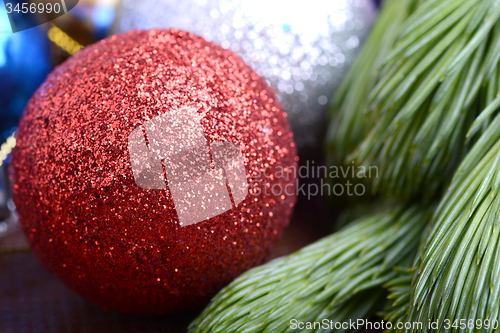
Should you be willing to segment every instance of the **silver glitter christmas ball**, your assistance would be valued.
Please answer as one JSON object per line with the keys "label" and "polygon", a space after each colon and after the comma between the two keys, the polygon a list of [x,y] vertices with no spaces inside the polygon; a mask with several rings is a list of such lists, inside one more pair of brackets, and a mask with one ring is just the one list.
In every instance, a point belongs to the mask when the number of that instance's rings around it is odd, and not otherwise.
{"label": "silver glitter christmas ball", "polygon": [[319,137],[325,123],[325,116],[328,104],[336,88],[354,59],[375,18],[376,10],[373,0],[310,0],[306,1],[270,0],[122,0],[118,8],[114,32],[124,32],[135,28],[148,29],[156,27],[166,28],[175,27],[192,32],[235,52],[260,75],[266,78],[269,84],[275,88],[294,132],[295,139],[299,148],[318,147],[321,141]]}

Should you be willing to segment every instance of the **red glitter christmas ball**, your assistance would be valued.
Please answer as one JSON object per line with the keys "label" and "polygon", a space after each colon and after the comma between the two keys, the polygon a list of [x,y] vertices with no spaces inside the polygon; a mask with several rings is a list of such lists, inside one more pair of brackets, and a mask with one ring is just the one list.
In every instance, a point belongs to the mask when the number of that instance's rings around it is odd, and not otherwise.
{"label": "red glitter christmas ball", "polygon": [[17,134],[17,143],[12,162],[13,196],[23,228],[36,254],[44,266],[72,289],[103,308],[129,313],[157,314],[180,311],[202,305],[221,288],[244,271],[262,262],[289,221],[296,198],[296,149],[286,117],[271,88],[236,55],[190,33],[174,29],[170,30],[133,31],[106,39],[79,52],[53,71],[36,93],[25,110]]}

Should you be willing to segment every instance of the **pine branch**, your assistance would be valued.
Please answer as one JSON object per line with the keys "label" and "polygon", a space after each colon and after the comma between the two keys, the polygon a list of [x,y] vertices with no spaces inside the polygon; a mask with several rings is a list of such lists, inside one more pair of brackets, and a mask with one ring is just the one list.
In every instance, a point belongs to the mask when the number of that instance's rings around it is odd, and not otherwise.
{"label": "pine branch", "polygon": [[[357,93],[353,78],[347,81],[336,102],[340,104],[340,116],[333,122],[329,147],[335,147],[340,158],[345,156],[345,152],[354,151],[350,157],[362,166],[378,166],[380,178],[373,179],[372,190],[376,193],[383,193],[390,197],[410,200],[418,196],[431,202],[449,180],[458,165],[477,138],[486,126],[475,126],[468,139],[466,134],[477,115],[497,97],[500,73],[500,2],[495,0],[430,0],[418,5],[412,14],[396,27],[398,37],[390,49],[379,67],[375,85],[365,83],[363,92]],[[352,118],[361,119],[361,109],[365,109],[365,127],[370,132],[359,135],[343,133],[353,129]],[[350,88],[357,98],[355,103],[347,97]],[[490,121],[496,109],[484,115],[486,122]],[[343,141],[356,144],[356,148],[345,148]],[[364,67],[365,75],[372,76],[372,71]],[[388,28],[388,22],[379,22],[380,26]],[[382,16],[380,21],[393,18]]]}
{"label": "pine branch", "polygon": [[422,231],[430,214],[422,207],[414,206],[410,208],[399,206],[391,209],[387,209],[355,221],[338,232],[306,247],[292,255],[276,259],[266,264],[247,271],[219,293],[199,317],[191,324],[189,332],[285,332],[289,327],[291,318],[301,321],[319,321],[326,319],[342,322],[351,319],[363,318],[372,312],[384,293],[382,286],[397,274],[391,267],[413,260]]}
{"label": "pine branch", "polygon": [[[426,323],[437,320],[440,325],[459,323],[460,319],[473,322],[473,328],[467,327],[471,331],[494,332],[493,325],[486,329],[484,320],[500,320],[500,231],[498,224],[500,217],[500,114],[489,125],[487,129],[459,167],[447,192],[434,215],[431,232],[416,264],[411,298],[404,321]],[[449,332],[463,331],[459,327],[451,327]],[[403,306],[401,312],[407,311]]]}

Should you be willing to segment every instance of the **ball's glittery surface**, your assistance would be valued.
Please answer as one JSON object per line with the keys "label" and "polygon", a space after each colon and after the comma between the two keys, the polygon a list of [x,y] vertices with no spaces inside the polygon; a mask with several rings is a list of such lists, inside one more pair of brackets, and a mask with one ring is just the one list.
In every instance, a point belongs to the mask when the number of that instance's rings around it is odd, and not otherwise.
{"label": "ball's glittery surface", "polygon": [[[245,270],[262,262],[289,221],[296,198],[295,175],[292,168],[297,164],[296,149],[288,123],[272,89],[235,54],[192,34],[177,30],[156,30],[147,31],[136,30],[109,38],[82,50],[53,71],[31,100],[25,111],[19,127],[12,163],[13,195],[23,228],[36,254],[46,268],[83,296],[105,308],[130,313],[157,314],[178,311],[202,305],[221,288]],[[153,190],[140,188],[135,182],[127,142],[132,131],[151,119],[186,106],[194,107],[199,114],[206,142],[229,142],[239,146],[244,160],[249,192],[243,201],[224,213],[201,222],[185,226],[180,225],[170,190]],[[285,169],[288,173],[286,177],[273,171]]]}
{"label": "ball's glittery surface", "polygon": [[118,6],[115,26],[115,30],[121,32],[136,28],[180,28],[200,35],[207,39],[235,52],[260,75],[264,77],[276,91],[279,99],[287,113],[298,146],[303,149],[317,147],[321,141],[319,134],[325,122],[325,116],[331,97],[359,50],[375,18],[376,10],[372,0],[314,0],[300,1],[276,0],[122,0]]}

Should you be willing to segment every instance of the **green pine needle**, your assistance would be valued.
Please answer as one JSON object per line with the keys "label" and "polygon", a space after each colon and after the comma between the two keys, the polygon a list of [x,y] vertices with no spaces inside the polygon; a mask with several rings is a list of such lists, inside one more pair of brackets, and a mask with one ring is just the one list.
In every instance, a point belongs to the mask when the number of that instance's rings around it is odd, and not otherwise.
{"label": "green pine needle", "polygon": [[430,215],[427,209],[416,206],[408,208],[400,206],[381,211],[355,221],[336,233],[312,244],[291,255],[276,259],[266,264],[247,271],[220,292],[199,317],[191,324],[189,332],[285,332],[289,327],[291,318],[300,321],[320,321],[326,318],[338,322],[365,317],[373,311],[384,292],[382,286],[398,274],[392,269],[394,265],[409,264],[413,260],[422,232]]}

